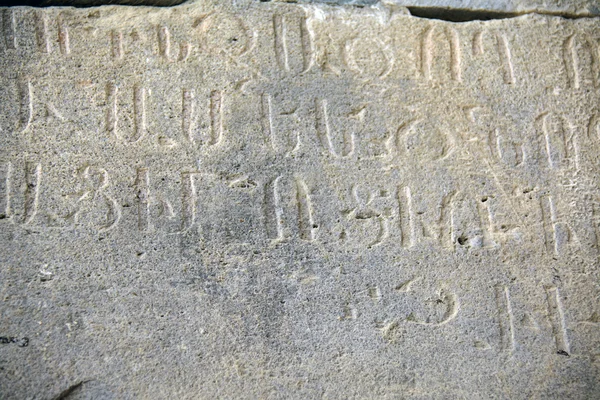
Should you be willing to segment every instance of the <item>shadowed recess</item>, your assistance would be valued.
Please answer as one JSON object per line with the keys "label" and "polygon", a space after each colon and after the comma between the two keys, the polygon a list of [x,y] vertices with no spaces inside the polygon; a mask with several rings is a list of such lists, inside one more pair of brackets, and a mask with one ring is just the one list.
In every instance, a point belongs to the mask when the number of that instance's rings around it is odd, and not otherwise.
{"label": "shadowed recess", "polygon": [[[583,11],[576,14],[565,11],[538,10],[532,11],[513,12],[479,9],[469,9],[446,7],[415,6],[405,6],[413,16],[425,19],[441,20],[458,23],[463,22],[496,20],[513,18],[532,13],[566,18],[571,19],[597,17],[596,10],[590,11]],[[164,7],[175,6],[186,2],[186,0],[0,0],[0,6],[4,7],[19,6],[44,7],[59,6],[84,7],[91,7],[107,5],[145,6]],[[290,3],[320,3],[329,5],[350,6],[362,7],[377,4],[378,0],[277,0],[273,2]],[[274,0],[255,0],[259,2],[270,2]]]}
{"label": "shadowed recess", "polygon": [[[532,13],[534,12],[505,12],[489,10],[477,10],[454,8],[432,7],[408,6],[407,8],[412,15],[419,18],[440,20],[452,22],[489,21],[490,20],[509,19]],[[569,19],[586,18],[595,16],[591,14],[574,14],[566,12],[554,12],[546,10],[539,10],[535,12],[542,15],[558,16]]]}
{"label": "shadowed recess", "polygon": [[90,7],[108,5],[148,6],[163,7],[173,6],[181,4],[185,2],[185,0],[0,0],[0,6],[20,6],[43,7],[60,6],[83,7]]}

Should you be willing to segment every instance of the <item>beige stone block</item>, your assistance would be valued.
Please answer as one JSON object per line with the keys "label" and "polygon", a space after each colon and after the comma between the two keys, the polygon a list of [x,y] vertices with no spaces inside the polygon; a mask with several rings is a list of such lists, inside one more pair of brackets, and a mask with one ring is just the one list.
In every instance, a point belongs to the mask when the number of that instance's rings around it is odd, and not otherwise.
{"label": "beige stone block", "polygon": [[1,398],[249,398],[475,398],[595,398],[599,392],[600,132],[600,32],[598,18],[567,19],[535,15],[458,24],[412,17],[400,6],[336,7],[297,4],[196,2],[172,8],[134,7],[1,9],[0,68],[0,369]]}

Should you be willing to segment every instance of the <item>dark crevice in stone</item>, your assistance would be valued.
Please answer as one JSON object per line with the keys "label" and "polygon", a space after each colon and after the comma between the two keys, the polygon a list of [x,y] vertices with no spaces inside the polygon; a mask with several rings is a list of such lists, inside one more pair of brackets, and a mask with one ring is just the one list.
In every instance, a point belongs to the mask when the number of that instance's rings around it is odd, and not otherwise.
{"label": "dark crevice in stone", "polygon": [[[464,22],[497,20],[514,18],[529,14],[536,14],[560,17],[568,19],[588,18],[599,17],[600,9],[577,14],[573,13],[540,9],[518,12],[499,11],[495,10],[454,8],[449,7],[414,6],[405,6],[412,16],[425,19],[438,20],[459,23]],[[41,7],[61,6],[80,7],[92,7],[108,5],[146,6],[161,7],[177,6],[191,0],[0,0],[0,7],[22,6]],[[379,0],[254,0],[259,2],[294,3],[317,4],[325,4],[331,6],[348,6],[361,7],[377,4]]]}
{"label": "dark crevice in stone", "polygon": [[3,7],[22,6],[41,7],[65,6],[76,7],[93,7],[107,5],[147,6],[162,7],[176,6],[185,2],[185,0],[0,0],[0,6]]}
{"label": "dark crevice in stone", "polygon": [[518,13],[501,12],[485,10],[478,10],[458,9],[431,7],[407,7],[411,15],[420,18],[440,20],[452,22],[459,22],[482,21],[513,18],[523,15]]}
{"label": "dark crevice in stone", "polygon": [[489,10],[478,10],[451,8],[435,7],[429,7],[409,6],[407,8],[412,16],[427,19],[441,20],[451,22],[460,22],[483,21],[516,18],[524,15],[536,13],[536,14],[554,16],[570,19],[585,18],[595,17],[591,14],[573,14],[564,12],[555,12],[543,10],[537,10],[534,12],[505,12]]}
{"label": "dark crevice in stone", "polygon": [[53,398],[53,400],[66,400],[72,397],[75,393],[79,391],[84,383],[89,382],[87,381],[80,381],[72,385]]}

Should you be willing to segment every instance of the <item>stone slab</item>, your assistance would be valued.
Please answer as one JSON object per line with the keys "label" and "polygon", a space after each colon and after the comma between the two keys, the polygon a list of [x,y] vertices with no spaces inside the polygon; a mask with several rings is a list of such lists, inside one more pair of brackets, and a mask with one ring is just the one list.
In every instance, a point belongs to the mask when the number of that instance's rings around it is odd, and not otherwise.
{"label": "stone slab", "polygon": [[196,2],[172,8],[132,7],[1,9],[0,51],[0,318],[0,397],[9,399],[350,398],[595,398],[599,392],[600,321],[600,204],[599,175],[600,123],[599,20],[529,15],[517,18],[459,24],[416,18],[395,7],[334,7],[296,4]]}

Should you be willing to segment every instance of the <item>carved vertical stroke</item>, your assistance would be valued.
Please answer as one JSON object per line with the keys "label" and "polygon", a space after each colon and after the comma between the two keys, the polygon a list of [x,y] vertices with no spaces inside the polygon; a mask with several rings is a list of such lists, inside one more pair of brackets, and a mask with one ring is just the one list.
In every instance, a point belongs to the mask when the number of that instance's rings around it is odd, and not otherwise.
{"label": "carved vertical stroke", "polygon": [[184,135],[191,143],[195,142],[193,131],[193,122],[195,118],[195,93],[194,89],[183,89],[182,96],[182,128]]}
{"label": "carved vertical stroke", "polygon": [[[212,91],[210,95],[210,108],[209,112],[210,124],[208,136],[206,143],[208,145],[216,145],[220,143],[223,137],[223,95],[221,91]],[[196,143],[196,138],[194,134],[194,127],[196,118],[195,93],[194,89],[183,89],[182,94],[182,130],[185,137],[192,143]]]}
{"label": "carved vertical stroke", "polygon": [[525,153],[522,144],[513,142],[513,146],[515,153],[515,166],[520,166],[525,160]]}
{"label": "carved vertical stroke", "polygon": [[413,207],[413,203],[411,191],[409,187],[404,187],[398,189],[399,217],[401,236],[401,243],[402,247],[407,248],[413,247],[416,244],[415,219]]}
{"label": "carved vertical stroke", "polygon": [[116,59],[122,59],[123,57],[123,35],[121,31],[114,30],[112,31],[111,32],[111,49],[112,57]]}
{"label": "carved vertical stroke", "polygon": [[107,104],[106,131],[118,138],[129,143],[135,143],[142,139],[146,133],[146,112],[145,108],[146,96],[146,90],[140,84],[135,84],[133,90],[133,134],[131,139],[127,139],[120,133],[119,128],[118,103],[118,86],[114,84],[109,83],[106,90]]}
{"label": "carved vertical stroke", "polygon": [[212,91],[210,97],[210,114],[211,128],[210,126],[211,134],[210,139],[208,145],[216,145],[220,143],[222,139],[223,135],[223,95],[222,91]]}
{"label": "carved vertical stroke", "polygon": [[16,49],[17,47],[16,25],[15,14],[13,9],[7,8],[2,11],[2,27],[5,45],[7,49]]}
{"label": "carved vertical stroke", "polygon": [[283,16],[281,15],[277,14],[273,16],[274,44],[276,59],[279,67],[285,71],[289,71],[290,70],[289,66],[287,44],[286,41],[286,24]]}
{"label": "carved vertical stroke", "polygon": [[600,257],[600,215],[599,206],[596,204],[592,204],[592,217],[591,219],[594,235],[596,251]]}
{"label": "carved vertical stroke", "polygon": [[314,222],[312,204],[307,186],[300,178],[296,178],[295,182],[296,188],[296,197],[298,208],[298,223],[300,238],[307,241],[313,241],[315,238],[315,231],[316,227]]}
{"label": "carved vertical stroke", "polygon": [[546,153],[549,167],[554,169],[560,162],[560,156],[565,161],[572,162],[577,170],[579,168],[580,156],[580,152],[576,129],[575,129],[570,120],[559,115],[556,116],[558,123],[558,130],[555,136],[558,136],[559,144],[561,150],[558,155],[552,143],[552,133],[550,123],[552,113],[546,112],[537,117],[537,121],[544,137]]}
{"label": "carved vertical stroke", "polygon": [[353,154],[355,146],[355,141],[354,134],[343,134],[343,148],[341,154],[336,151],[332,139],[332,135],[327,106],[327,100],[323,99],[316,99],[315,115],[316,119],[316,131],[322,145],[328,150],[330,154],[336,158],[341,158],[350,156]]}
{"label": "carved vertical stroke", "polygon": [[66,55],[70,54],[70,40],[68,27],[60,17],[59,18],[57,23],[58,31],[58,39],[60,51],[62,55]]}
{"label": "carved vertical stroke", "polygon": [[597,40],[589,39],[590,46],[591,60],[591,67],[592,81],[595,88],[600,87],[600,45]]}
{"label": "carved vertical stroke", "polygon": [[454,215],[454,200],[457,194],[457,191],[453,191],[443,197],[440,206],[439,228],[438,235],[441,245],[447,249],[454,249],[455,244]]}
{"label": "carved vertical stroke", "polygon": [[546,251],[558,255],[559,253],[559,246],[556,229],[557,221],[557,217],[554,202],[551,196],[545,196],[540,199],[540,206],[542,221],[542,226],[544,233],[544,242]]}
{"label": "carved vertical stroke", "polygon": [[433,59],[433,27],[428,27],[421,35],[420,64],[420,69],[422,76],[428,81],[432,80],[431,71]]}
{"label": "carved vertical stroke", "polygon": [[498,309],[498,317],[500,328],[501,347],[503,351],[507,351],[512,354],[515,349],[515,339],[514,316],[511,301],[509,288],[502,285],[497,285],[495,288],[496,301]]}
{"label": "carved vertical stroke", "polygon": [[106,88],[107,107],[106,128],[107,132],[113,135],[118,138],[117,128],[118,126],[118,89],[117,85],[109,83]]}
{"label": "carved vertical stroke", "polygon": [[565,355],[570,355],[570,346],[568,338],[564,312],[558,288],[554,286],[545,286],[549,314],[549,318],[551,322],[557,353]]}
{"label": "carved vertical stroke", "polygon": [[446,32],[447,34],[450,47],[450,57],[451,75],[452,79],[459,82],[462,81],[462,58],[460,38],[458,33],[455,29],[448,28]]}
{"label": "carved vertical stroke", "polygon": [[498,160],[502,159],[501,137],[499,132],[499,128],[495,128],[490,130],[488,141],[488,146],[492,157],[497,158]]}
{"label": "carved vertical stroke", "polygon": [[19,124],[21,130],[26,130],[30,125],[33,119],[33,88],[31,82],[28,80],[19,82],[20,105],[19,106],[20,110],[19,115]]}
{"label": "carved vertical stroke", "polygon": [[580,152],[578,134],[578,129],[575,128],[569,119],[565,118],[561,121],[562,123],[562,128],[564,144],[564,148],[565,158],[574,164],[575,170],[578,171],[580,164]]}
{"label": "carved vertical stroke", "polygon": [[35,11],[35,24],[36,42],[39,50],[43,53],[51,53],[52,49],[50,40],[49,39],[48,28],[48,24],[46,15],[44,11]]}
{"label": "carved vertical stroke", "polygon": [[308,22],[306,17],[302,17],[300,21],[300,32],[302,49],[303,63],[303,73],[308,71],[312,66],[314,62],[314,58],[313,41],[312,34],[308,26]]}
{"label": "carved vertical stroke", "polygon": [[600,112],[595,112],[590,118],[587,127],[587,133],[588,139],[595,141],[600,141]]}
{"label": "carved vertical stroke", "polygon": [[483,247],[494,247],[496,244],[493,237],[494,227],[494,218],[490,204],[491,200],[488,199],[485,203],[477,200],[477,209],[479,216],[481,226],[483,243]]}
{"label": "carved vertical stroke", "polygon": [[566,39],[563,45],[563,59],[567,75],[569,87],[576,89],[579,89],[580,85],[579,60],[577,52],[575,48],[575,33]]}
{"label": "carved vertical stroke", "polygon": [[537,120],[541,123],[541,127],[542,133],[544,137],[545,148],[547,157],[548,164],[550,168],[554,168],[555,164],[552,154],[553,150],[551,142],[550,133],[548,125],[548,121],[549,113],[546,112],[539,116]]}
{"label": "carved vertical stroke", "polygon": [[266,229],[268,238],[276,241],[280,241],[284,239],[283,222],[283,210],[281,204],[280,188],[279,187],[281,176],[279,176],[266,184],[265,190],[264,207]]}
{"label": "carved vertical stroke", "polygon": [[195,176],[199,173],[195,172],[186,172],[181,174],[182,184],[182,202],[181,219],[182,223],[181,228],[181,233],[185,233],[191,229],[195,223],[197,210],[197,195],[195,181]]}
{"label": "carved vertical stroke", "polygon": [[506,84],[515,84],[514,69],[511,54],[507,39],[503,35],[498,33],[496,36],[498,53],[500,62],[503,68],[503,79]]}
{"label": "carved vertical stroke", "polygon": [[482,31],[478,31],[473,35],[472,46],[472,52],[474,56],[478,56],[483,54],[484,53],[483,42],[483,33]]}
{"label": "carved vertical stroke", "polygon": [[271,96],[264,92],[261,96],[261,120],[264,136],[270,141],[272,149],[276,151],[276,141],[273,124],[272,111],[272,105]]}
{"label": "carved vertical stroke", "polygon": [[145,136],[146,132],[146,90],[141,85],[137,84],[134,87],[134,109],[135,143],[141,139]]}
{"label": "carved vertical stroke", "polygon": [[168,61],[170,60],[171,43],[170,36],[170,32],[167,26],[159,26],[158,29],[158,35],[159,55],[163,58]]}
{"label": "carved vertical stroke", "polygon": [[0,206],[0,219],[7,219],[11,217],[11,200],[12,168],[12,162],[7,162],[0,171],[0,194],[3,194],[3,202]]}
{"label": "carved vertical stroke", "polygon": [[180,43],[180,49],[178,59],[178,61],[185,61],[190,56],[192,48],[191,44],[187,42],[184,42]]}
{"label": "carved vertical stroke", "polygon": [[149,200],[150,196],[150,189],[149,172],[147,168],[138,168],[136,179],[134,186],[136,191],[136,198],[138,206],[138,227],[140,231],[144,231],[148,230],[150,219],[150,204]]}
{"label": "carved vertical stroke", "polygon": [[30,224],[34,219],[38,210],[41,179],[42,171],[41,164],[35,164],[28,161],[25,166],[25,177],[26,183],[23,222],[25,224]]}

